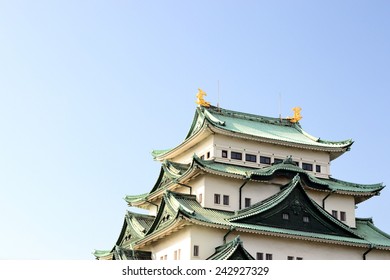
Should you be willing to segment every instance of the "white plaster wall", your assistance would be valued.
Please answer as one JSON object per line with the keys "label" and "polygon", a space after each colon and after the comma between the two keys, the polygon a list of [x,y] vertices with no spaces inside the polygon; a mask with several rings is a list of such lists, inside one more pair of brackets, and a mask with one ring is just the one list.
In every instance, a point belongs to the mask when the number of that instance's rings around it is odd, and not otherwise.
{"label": "white plaster wall", "polygon": [[[266,254],[272,254],[274,260],[287,260],[287,256],[300,257],[306,260],[363,260],[363,254],[369,249],[359,247],[340,245],[288,238],[270,236],[237,231],[234,231],[227,236],[227,243],[239,235],[245,249],[255,258],[258,251]],[[157,261],[162,256],[167,255],[169,261],[174,259],[174,251],[180,249],[181,253],[180,260],[203,260],[215,253],[215,248],[223,244],[223,237],[230,230],[192,225],[184,228],[160,240],[155,244],[142,248],[142,250],[150,250]],[[390,260],[390,252],[388,251],[374,249],[367,254],[367,260]],[[193,256],[193,251],[194,245],[199,246],[199,257]]]}
{"label": "white plaster wall", "polygon": [[[204,176],[205,189],[204,200],[204,207],[218,209],[228,211],[236,211],[239,207],[239,189],[242,184],[245,181],[236,179],[208,174]],[[214,202],[214,194],[221,194],[221,204],[215,204]],[[223,195],[229,195],[229,205],[223,205]]]}
{"label": "white plaster wall", "polygon": [[[205,203],[205,176],[203,175],[201,175],[192,180],[188,183],[192,188],[192,194],[196,196],[198,202],[204,207]],[[199,198],[200,193],[201,194],[202,196],[202,201],[200,203]]]}
{"label": "white plaster wall", "polygon": [[[256,252],[269,253],[273,255],[273,260],[286,260],[288,256],[300,257],[306,260],[362,260],[364,252],[366,252],[368,248],[362,248],[342,245],[338,245],[293,239],[276,237],[240,232],[234,232],[228,235],[227,242],[231,241],[235,237],[239,234],[246,250],[256,259]],[[181,249],[181,259],[184,260],[190,259],[199,260],[205,259],[214,254],[215,248],[223,244],[223,237],[229,230],[218,229],[193,225],[184,229],[183,232],[176,233],[163,240],[160,245],[155,247],[157,259],[163,255],[168,255],[168,259],[173,259],[173,252],[179,248]],[[390,252],[381,250],[374,250],[367,254],[367,259],[375,259],[390,260]],[[199,257],[193,257],[193,249],[194,245],[199,246]]]}
{"label": "white plaster wall", "polygon": [[191,249],[191,233],[188,227],[184,228],[156,242],[152,245],[142,249],[143,250],[151,250],[155,260],[160,260],[161,256],[167,255],[167,260],[174,260],[174,251],[180,249],[180,260],[186,260],[190,259]]}
{"label": "white plaster wall", "polygon": [[201,141],[189,149],[185,151],[184,151],[179,155],[169,160],[176,162],[182,163],[186,163],[185,164],[192,162],[192,158],[194,154],[195,154],[200,157],[204,155],[206,160],[207,151],[208,152],[210,152],[210,158],[214,157],[214,135],[212,135]]}
{"label": "white plaster wall", "polygon": [[[229,241],[237,235],[240,235],[240,237],[243,242],[244,247],[255,259],[257,252],[263,252],[264,254],[269,253],[273,255],[273,260],[287,260],[288,256],[300,257],[306,260],[362,260],[363,253],[368,250],[366,248],[362,248],[324,243],[286,238],[268,236],[253,234],[238,232],[240,233],[235,232],[229,236]],[[383,259],[390,259],[390,252],[387,252],[379,256]],[[374,257],[374,251],[371,256]]]}
{"label": "white plaster wall", "polygon": [[208,227],[203,227],[193,225],[195,226],[191,226],[191,251],[195,245],[199,246],[199,256],[197,257],[193,256],[193,252],[191,252],[191,258],[189,259],[196,260],[203,260],[209,257],[215,253],[215,248],[223,244],[223,237],[228,231],[228,229],[225,230]]}
{"label": "white plaster wall", "polygon": [[[273,162],[275,158],[284,159],[288,156],[292,156],[293,160],[298,162],[301,167],[302,162],[314,164],[313,165],[314,172],[312,172],[315,176],[322,177],[328,177],[330,173],[330,155],[326,152],[308,150],[265,143],[260,143],[255,141],[235,138],[222,135],[215,135],[215,156],[218,161],[252,167],[262,167],[267,166],[259,163],[259,155],[271,157],[271,162]],[[234,151],[243,153],[243,160],[241,161],[230,159],[222,158],[222,150]],[[245,153],[248,153],[257,155],[258,161],[257,163],[245,162]],[[315,173],[315,165],[321,165],[321,173]]]}
{"label": "white plaster wall", "polygon": [[[331,214],[333,209],[338,211],[338,219],[340,219],[340,211],[346,212],[346,221],[342,222],[349,226],[355,228],[356,226],[355,217],[355,204],[354,197],[352,196],[336,194],[331,194],[325,201],[325,210]],[[322,207],[322,201],[329,193],[313,191],[311,190],[306,191],[312,199],[318,204]]]}
{"label": "white plaster wall", "polygon": [[[375,249],[366,254],[366,260],[390,260],[390,253],[387,251]],[[366,249],[365,252],[367,251]]]}
{"label": "white plaster wall", "polygon": [[266,184],[268,183],[255,182],[249,181],[242,189],[242,210],[245,206],[245,198],[251,198],[251,203],[252,205],[265,199],[279,192],[280,190],[280,186],[278,185]]}

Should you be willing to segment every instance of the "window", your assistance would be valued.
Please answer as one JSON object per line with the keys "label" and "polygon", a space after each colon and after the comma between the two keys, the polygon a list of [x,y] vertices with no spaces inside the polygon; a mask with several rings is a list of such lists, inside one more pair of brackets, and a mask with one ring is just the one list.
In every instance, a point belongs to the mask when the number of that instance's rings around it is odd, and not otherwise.
{"label": "window", "polygon": [[176,249],[174,252],[174,260],[178,260],[178,252]]}
{"label": "window", "polygon": [[309,171],[313,171],[313,165],[308,163],[302,163],[302,169]]}
{"label": "window", "polygon": [[198,245],[194,245],[193,250],[193,256],[198,257],[199,255],[199,246]]}
{"label": "window", "polygon": [[231,155],[231,159],[240,160],[242,160],[242,153],[237,152],[233,152],[232,150]]}
{"label": "window", "polygon": [[223,205],[229,205],[229,196],[227,195],[223,195]]}
{"label": "window", "polygon": [[210,152],[207,152],[207,159],[211,158],[210,157]]}
{"label": "window", "polygon": [[303,260],[303,258],[301,257],[296,257],[296,260]]}
{"label": "window", "polygon": [[283,160],[278,158],[275,158],[274,160],[274,164],[278,164],[283,162]]}
{"label": "window", "polygon": [[303,216],[303,222],[305,223],[309,223],[310,221],[309,216]]}
{"label": "window", "polygon": [[332,210],[332,216],[336,218],[338,218],[338,211],[336,210]]}
{"label": "window", "polygon": [[[256,259],[259,260],[264,260],[264,253],[260,252],[257,252],[256,255]],[[268,253],[266,253],[265,256],[265,260],[272,260],[272,254]]]}
{"label": "window", "polygon": [[251,198],[245,198],[245,208],[252,206],[251,205]]}
{"label": "window", "polygon": [[289,220],[289,214],[287,213],[283,213],[282,216],[283,220]]}
{"label": "window", "polygon": [[216,204],[220,204],[220,194],[214,194],[214,203]]}
{"label": "window", "polygon": [[270,157],[260,156],[260,163],[264,164],[268,164],[268,166],[271,162],[271,158]]}
{"label": "window", "polygon": [[252,154],[246,154],[245,157],[246,161],[253,162],[257,162],[257,156]]}
{"label": "window", "polygon": [[222,150],[222,158],[227,158],[228,157],[228,153],[227,150]]}
{"label": "window", "polygon": [[342,211],[340,211],[340,220],[342,221],[346,221],[346,212]]}
{"label": "window", "polygon": [[320,165],[316,165],[316,171],[317,173],[321,173],[321,166]]}
{"label": "window", "polygon": [[288,255],[287,260],[293,260],[296,259],[292,256],[289,256]]}
{"label": "window", "polygon": [[203,198],[203,194],[201,192],[198,196],[198,202],[201,203],[202,203]]}
{"label": "window", "polygon": [[203,155],[199,158],[202,160],[204,160],[204,155]]}

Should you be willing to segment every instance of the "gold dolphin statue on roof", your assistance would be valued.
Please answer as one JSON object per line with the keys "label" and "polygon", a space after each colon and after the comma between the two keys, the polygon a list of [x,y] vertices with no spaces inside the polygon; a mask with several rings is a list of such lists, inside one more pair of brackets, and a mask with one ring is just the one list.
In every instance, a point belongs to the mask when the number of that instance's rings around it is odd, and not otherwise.
{"label": "gold dolphin statue on roof", "polygon": [[287,118],[291,123],[295,123],[300,122],[298,121],[302,119],[302,117],[300,113],[302,109],[303,108],[297,107],[295,107],[292,109],[294,113],[294,116],[293,117],[289,117]]}
{"label": "gold dolphin statue on roof", "polygon": [[196,96],[197,98],[197,99],[196,103],[201,106],[208,107],[210,107],[210,103],[204,100],[204,96],[207,96],[206,91],[205,93],[202,89],[198,88],[198,92]]}

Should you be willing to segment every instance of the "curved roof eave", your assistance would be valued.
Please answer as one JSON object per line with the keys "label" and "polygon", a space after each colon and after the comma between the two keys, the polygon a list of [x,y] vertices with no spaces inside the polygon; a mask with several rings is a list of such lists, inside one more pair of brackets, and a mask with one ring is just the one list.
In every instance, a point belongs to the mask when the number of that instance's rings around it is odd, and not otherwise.
{"label": "curved roof eave", "polygon": [[259,141],[264,143],[280,145],[288,147],[305,149],[325,152],[329,152],[331,156],[331,161],[337,158],[349,150],[353,143],[353,140],[350,144],[343,146],[337,146],[333,147],[312,145],[299,143],[296,142],[286,141],[270,138],[261,137],[253,135],[237,132],[232,131],[223,127],[213,126],[209,128],[213,132],[217,134],[222,134],[239,138],[247,140]]}

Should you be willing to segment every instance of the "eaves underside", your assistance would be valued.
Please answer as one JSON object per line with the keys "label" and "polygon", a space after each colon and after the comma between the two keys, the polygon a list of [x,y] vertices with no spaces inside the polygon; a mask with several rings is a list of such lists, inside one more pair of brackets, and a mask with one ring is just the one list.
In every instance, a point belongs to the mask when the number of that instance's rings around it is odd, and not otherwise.
{"label": "eaves underside", "polygon": [[349,150],[349,148],[352,144],[346,146],[334,147],[322,146],[314,144],[310,145],[311,144],[304,144],[295,142],[269,138],[261,137],[242,133],[238,132],[234,132],[220,127],[211,126],[210,130],[217,134],[225,135],[230,137],[234,137],[247,140],[255,141],[263,143],[271,144],[284,146],[286,147],[303,149],[317,151],[332,153],[333,156],[331,160],[335,159],[343,153]]}

